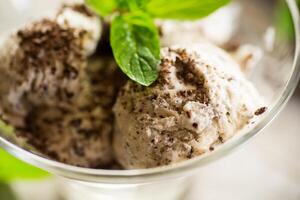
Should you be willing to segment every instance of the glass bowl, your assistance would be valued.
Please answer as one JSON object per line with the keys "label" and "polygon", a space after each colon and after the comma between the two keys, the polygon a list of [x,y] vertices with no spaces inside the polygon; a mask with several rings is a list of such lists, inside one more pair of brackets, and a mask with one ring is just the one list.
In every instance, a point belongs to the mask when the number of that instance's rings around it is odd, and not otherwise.
{"label": "glass bowl", "polygon": [[[300,76],[299,53],[300,44],[299,15],[295,0],[286,0],[285,2],[291,15],[293,20],[294,30],[293,35],[295,39],[291,41],[285,38],[279,37],[280,28],[277,24],[275,11],[276,13],[277,8],[274,1],[248,0],[237,0],[236,2],[241,8],[239,23],[236,33],[232,40],[237,40],[242,43],[250,43],[260,46],[263,51],[264,55],[257,67],[249,76],[249,78],[264,97],[269,106],[268,111],[256,125],[250,130],[233,138],[218,149],[210,154],[172,165],[158,168],[135,170],[114,170],[92,169],[83,168],[72,166],[47,159],[25,147],[21,149],[19,141],[3,131],[0,134],[0,145],[9,152],[26,162],[41,168],[59,177],[65,195],[67,199],[87,199],[91,200],[98,199],[132,199],[183,199],[184,195],[192,185],[192,179],[193,175],[200,167],[223,157],[239,147],[251,138],[259,133],[276,116],[288,101],[297,85]],[[30,19],[46,12],[59,4],[59,0],[49,0],[45,1],[33,0],[2,0],[0,3],[0,36],[10,29],[22,24]]]}

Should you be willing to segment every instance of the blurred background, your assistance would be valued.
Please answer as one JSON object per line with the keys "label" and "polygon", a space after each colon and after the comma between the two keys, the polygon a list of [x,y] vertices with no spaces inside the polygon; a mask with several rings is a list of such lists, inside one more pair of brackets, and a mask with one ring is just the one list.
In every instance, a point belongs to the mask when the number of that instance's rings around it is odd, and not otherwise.
{"label": "blurred background", "polygon": [[[246,200],[250,199],[263,200],[296,200],[300,199],[300,164],[299,160],[300,150],[300,85],[287,106],[271,124],[249,143],[230,155],[218,161],[200,169],[194,185],[189,194],[185,199],[190,200],[197,200],[202,199],[206,200],[223,199],[237,200],[242,199]],[[61,200],[59,194],[62,192],[56,179],[47,173],[26,164],[16,159],[4,151],[0,149],[0,200]],[[292,34],[293,28],[289,14],[287,9],[282,1],[277,1],[269,0],[275,8],[278,22],[277,23],[281,28],[283,37],[292,42],[294,38]],[[10,12],[9,8],[13,6],[14,2],[23,3],[25,9],[27,0],[11,0],[11,5],[4,5],[7,7],[6,12]],[[43,9],[43,3],[39,0],[40,3],[36,5],[37,9]],[[15,26],[10,23],[10,19],[6,19],[7,26]]]}

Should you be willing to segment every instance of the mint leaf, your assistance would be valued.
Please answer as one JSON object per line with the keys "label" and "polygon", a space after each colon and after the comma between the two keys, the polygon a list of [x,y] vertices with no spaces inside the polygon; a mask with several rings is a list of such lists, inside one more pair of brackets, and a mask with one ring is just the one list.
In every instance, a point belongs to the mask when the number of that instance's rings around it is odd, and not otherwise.
{"label": "mint leaf", "polygon": [[136,0],[137,4],[141,7],[143,7],[147,5],[150,1],[151,0]]}
{"label": "mint leaf", "polygon": [[118,16],[113,20],[111,28],[111,33],[110,40],[113,51],[114,56],[118,64],[122,70],[128,77],[144,86],[148,86],[156,80],[158,76],[158,65],[160,61],[160,50],[159,37],[158,32],[152,18],[148,15],[142,12],[136,12],[134,13],[130,13],[122,16]]}
{"label": "mint leaf", "polygon": [[42,178],[48,175],[48,174],[40,169],[36,168],[21,161],[17,159],[2,149],[0,149],[0,181],[5,181],[5,182],[9,181],[23,179],[21,180],[26,180],[37,179]]}
{"label": "mint leaf", "polygon": [[146,7],[146,6],[150,0],[127,0],[129,3],[131,10],[141,9],[145,7]]}
{"label": "mint leaf", "polygon": [[141,9],[142,9],[146,6],[149,1],[150,0],[116,0],[117,2],[117,4],[118,8],[122,9],[126,9],[128,10],[135,11]]}
{"label": "mint leaf", "polygon": [[129,2],[128,4],[129,0],[116,0],[117,4],[117,7],[123,9],[129,9]]}
{"label": "mint leaf", "polygon": [[231,1],[229,0],[151,0],[146,7],[147,10],[153,17],[165,19],[188,20],[194,20],[208,16],[210,14],[219,8],[225,5]]}
{"label": "mint leaf", "polygon": [[115,0],[85,0],[86,4],[99,15],[102,16],[106,16],[112,13],[116,7],[116,3]]}
{"label": "mint leaf", "polygon": [[[117,15],[112,22],[110,33],[110,41],[114,56],[122,71],[131,79],[145,86],[148,86],[156,80],[158,76],[158,66],[160,59],[160,50],[159,37],[157,28],[154,24],[153,18],[177,19],[182,20],[189,20],[198,19],[206,16],[221,7],[230,2],[230,0],[113,0],[87,0],[85,1],[101,15],[110,13],[115,10]],[[103,5],[110,5],[107,10],[102,8]],[[110,4],[106,2],[115,2]]]}

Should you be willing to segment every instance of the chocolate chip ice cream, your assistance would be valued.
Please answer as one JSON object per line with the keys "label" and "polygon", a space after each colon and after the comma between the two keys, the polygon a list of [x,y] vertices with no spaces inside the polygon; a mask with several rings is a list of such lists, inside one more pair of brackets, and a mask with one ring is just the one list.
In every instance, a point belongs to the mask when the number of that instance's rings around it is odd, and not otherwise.
{"label": "chocolate chip ice cream", "polygon": [[114,148],[117,159],[125,169],[147,168],[172,164],[198,156],[211,151],[216,147],[229,139],[250,123],[255,117],[256,110],[262,107],[259,94],[250,82],[246,80],[237,63],[224,51],[214,46],[206,44],[199,44],[186,46],[178,46],[162,49],[159,79],[149,87],[144,87],[130,81],[120,92],[118,99],[114,107],[115,121]]}
{"label": "chocolate chip ice cream", "polygon": [[101,30],[101,23],[99,18],[84,5],[72,5],[61,8],[54,17],[48,17],[27,25],[8,37],[2,47],[7,49],[0,53],[1,66],[0,107],[1,118],[8,123],[16,128],[17,133],[24,138],[44,155],[62,162],[83,167],[106,167],[112,160],[111,136],[113,119],[111,108],[114,103],[117,89],[122,82],[118,79],[120,74],[112,58],[88,61],[90,55],[94,53],[100,38]]}
{"label": "chocolate chip ice cream", "polygon": [[[35,151],[44,156],[61,162],[77,166],[92,168],[128,169],[147,168],[172,164],[208,153],[237,134],[250,123],[256,120],[257,116],[265,112],[267,108],[262,105],[259,94],[240,70],[246,71],[254,65],[260,53],[253,53],[256,49],[249,46],[244,48],[240,47],[230,52],[231,56],[211,43],[223,46],[231,36],[233,30],[229,24],[234,21],[235,7],[227,7],[203,20],[192,22],[158,21],[161,31],[162,46],[171,46],[162,49],[158,80],[149,87],[145,87],[131,81],[127,82],[112,57],[110,50],[96,45],[107,43],[99,43],[103,25],[99,17],[83,4],[62,6],[55,14],[29,24],[12,33],[0,47],[6,50],[0,52],[0,119],[14,127],[17,135],[33,146]],[[216,28],[225,28],[220,35]]]}

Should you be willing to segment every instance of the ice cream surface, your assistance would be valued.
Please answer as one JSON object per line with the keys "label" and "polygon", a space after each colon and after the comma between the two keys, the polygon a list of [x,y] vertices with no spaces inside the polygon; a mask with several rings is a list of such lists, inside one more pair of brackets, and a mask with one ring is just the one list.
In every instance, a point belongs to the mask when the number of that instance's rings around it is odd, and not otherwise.
{"label": "ice cream surface", "polygon": [[19,135],[26,138],[30,144],[36,148],[43,154],[53,159],[69,164],[86,167],[105,167],[112,161],[111,137],[113,118],[111,109],[117,92],[117,86],[122,83],[116,80],[120,74],[113,59],[103,60],[98,59],[88,62],[88,58],[95,50],[101,34],[101,23],[99,18],[84,5],[63,6],[54,17],[48,17],[29,24],[7,38],[2,47],[7,49],[1,52],[0,58],[1,62],[0,110],[2,119],[15,127]]}
{"label": "ice cream surface", "polygon": [[172,164],[198,156],[211,151],[218,145],[223,143],[236,134],[249,123],[255,116],[257,109],[261,108],[260,96],[250,82],[245,78],[238,65],[227,53],[217,47],[207,44],[196,44],[198,45],[176,46],[162,49],[159,79],[149,87],[143,87],[132,82],[128,82],[126,86],[120,91],[118,99],[114,107],[115,120],[114,148],[117,159],[126,169],[147,168]]}

